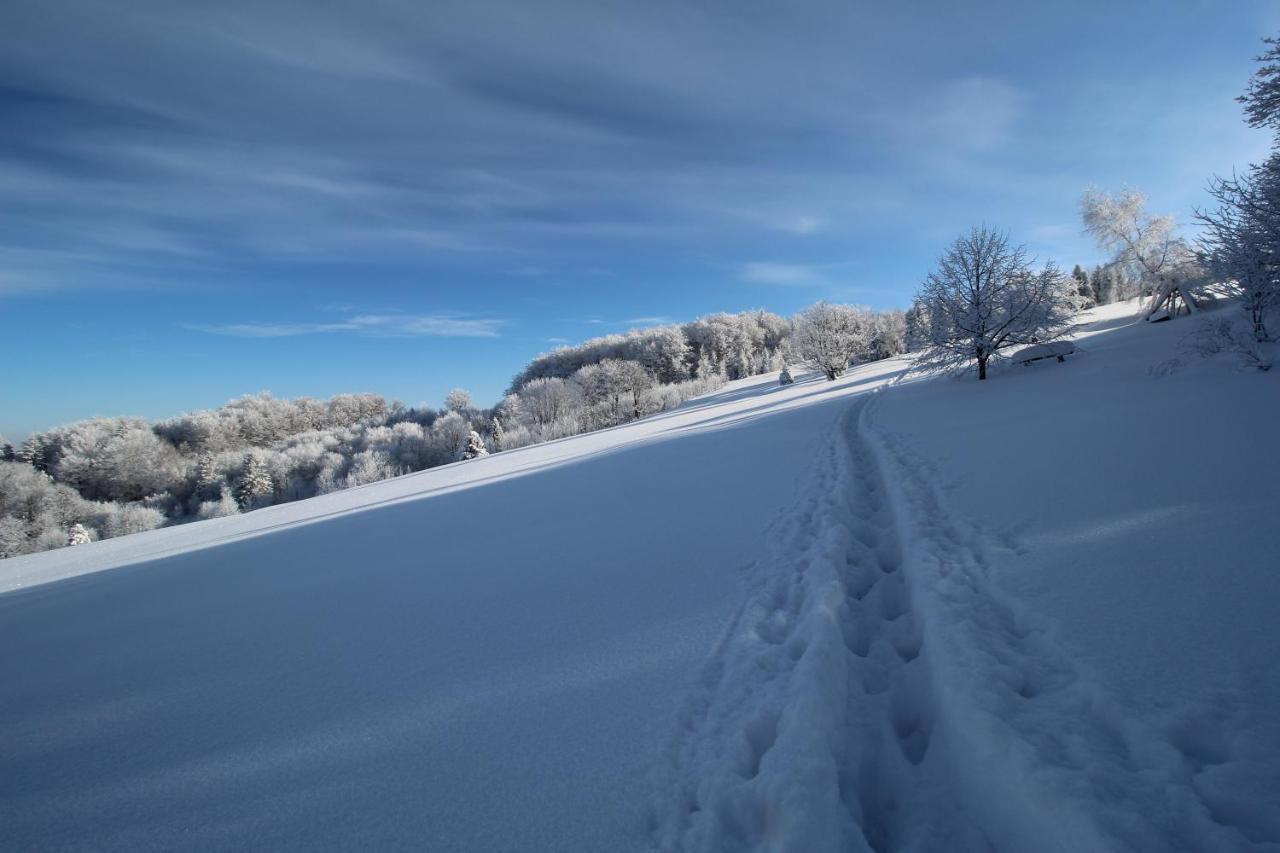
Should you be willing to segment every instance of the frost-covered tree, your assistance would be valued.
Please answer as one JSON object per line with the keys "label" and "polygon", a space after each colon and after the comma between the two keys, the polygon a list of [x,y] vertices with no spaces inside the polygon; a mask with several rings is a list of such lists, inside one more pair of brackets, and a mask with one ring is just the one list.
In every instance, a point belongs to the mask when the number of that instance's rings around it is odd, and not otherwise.
{"label": "frost-covered tree", "polygon": [[206,451],[200,454],[197,460],[194,478],[194,497],[200,502],[216,500],[224,487],[224,479],[216,464],[214,454]]}
{"label": "frost-covered tree", "polygon": [[83,524],[76,522],[69,529],[66,545],[71,546],[86,544],[93,540],[89,531]]}
{"label": "frost-covered tree", "polygon": [[365,450],[355,454],[345,479],[345,483],[348,488],[370,484],[390,478],[395,473],[386,454],[378,450]]}
{"label": "frost-covered tree", "polygon": [[1012,246],[1003,232],[983,226],[974,228],[951,244],[928,276],[918,297],[930,319],[930,346],[918,363],[923,368],[953,368],[976,362],[979,380],[986,380],[988,362],[1010,347],[1051,340],[1065,332],[1072,312],[1070,293],[1057,269],[1048,262],[1037,272],[1022,246]]}
{"label": "frost-covered tree", "polygon": [[675,383],[689,378],[689,368],[690,346],[684,333],[676,326],[663,326],[648,334],[639,348],[638,359],[661,383]]}
{"label": "frost-covered tree", "polygon": [[458,412],[449,412],[432,424],[431,442],[439,464],[445,464],[462,459],[470,429],[468,422]]}
{"label": "frost-covered tree", "polygon": [[534,424],[542,426],[549,425],[567,414],[574,404],[577,393],[564,379],[557,377],[532,379],[523,386],[516,395],[522,409]]}
{"label": "frost-covered tree", "polygon": [[640,362],[630,361],[621,361],[615,367],[615,380],[622,393],[629,398],[631,407],[631,415],[634,420],[642,417],[644,413],[644,407],[643,402],[645,393],[654,385],[653,377]]}
{"label": "frost-covered tree", "polygon": [[1189,245],[1177,235],[1173,215],[1154,216],[1148,213],[1146,195],[1137,189],[1125,189],[1114,195],[1089,187],[1081,198],[1081,211],[1086,232],[1093,236],[1100,248],[1114,252],[1112,265],[1123,268],[1140,281],[1153,297],[1147,309],[1148,316],[1168,300],[1179,296],[1190,313],[1198,309],[1192,288],[1199,283],[1199,269]]}
{"label": "frost-covered tree", "polygon": [[472,395],[464,389],[459,388],[455,388],[448,393],[445,400],[445,408],[449,411],[457,412],[465,416],[469,413],[474,410]]}
{"label": "frost-covered tree", "polygon": [[239,514],[239,507],[229,488],[223,485],[217,498],[201,502],[196,512],[196,518],[202,520]]}
{"label": "frost-covered tree", "polygon": [[0,461],[13,461],[17,458],[16,451],[12,444],[0,436]]}
{"label": "frost-covered tree", "polygon": [[242,510],[247,511],[263,506],[273,491],[273,485],[263,460],[258,454],[250,453],[245,456],[243,470],[235,491],[236,501]]}
{"label": "frost-covered tree", "polygon": [[869,356],[872,361],[893,357],[906,351],[907,326],[905,313],[898,310],[891,310],[873,314],[873,320]]}
{"label": "frost-covered tree", "polygon": [[540,378],[569,378],[582,367],[608,359],[639,362],[662,384],[675,384],[697,377],[726,374],[734,378],[775,369],[782,343],[789,331],[789,323],[783,318],[765,311],[750,311],[739,314],[714,314],[678,326],[672,325],[633,330],[625,335],[611,335],[590,340],[575,346],[564,346],[538,356],[513,379],[510,391],[519,392],[532,380]]}
{"label": "frost-covered tree", "polygon": [[503,441],[505,429],[500,416],[495,414],[492,420],[491,429],[492,443],[494,452],[499,452],[504,449],[504,445]]}
{"label": "frost-covered tree", "polygon": [[789,385],[794,383],[794,379],[788,367],[784,367],[779,376],[779,384],[784,386]]}
{"label": "frost-covered tree", "polygon": [[[1216,210],[1197,212],[1197,218],[1204,227],[1201,236],[1202,257],[1216,279],[1235,285],[1239,289],[1254,343],[1268,342],[1272,337],[1266,323],[1280,304],[1280,40],[1266,38],[1267,51],[1256,59],[1262,64],[1255,73],[1245,93],[1238,100],[1245,105],[1246,118],[1251,127],[1268,127],[1277,132],[1271,155],[1261,163],[1252,165],[1241,175],[1211,179],[1209,191],[1219,205]],[[1200,338],[1214,337],[1209,332],[1202,330]]]}
{"label": "frost-covered tree", "polygon": [[907,352],[918,352],[929,346],[931,341],[930,323],[927,311],[922,301],[918,297],[913,300],[912,306],[905,312],[904,320],[905,324],[905,344]]}
{"label": "frost-covered tree", "polygon": [[1280,40],[1268,36],[1262,41],[1269,47],[1255,59],[1262,65],[1255,72],[1249,83],[1245,93],[1237,99],[1244,107],[1247,122],[1251,127],[1260,128],[1269,127],[1280,131]]}
{"label": "frost-covered tree", "polygon": [[165,516],[157,509],[135,503],[114,506],[102,522],[104,539],[152,530],[164,526]]}
{"label": "frost-covered tree", "polygon": [[1248,315],[1253,338],[1257,343],[1271,340],[1267,322],[1280,305],[1280,153],[1275,153],[1265,162],[1229,179],[1216,178],[1211,181],[1209,192],[1220,204],[1216,210],[1196,212],[1203,227],[1201,238],[1202,254],[1210,271],[1217,279],[1237,286],[1242,298],[1242,306]]}
{"label": "frost-covered tree", "polygon": [[1077,263],[1073,268],[1071,275],[1077,295],[1079,308],[1092,308],[1098,301],[1090,281],[1088,273]]}
{"label": "frost-covered tree", "polygon": [[46,435],[37,433],[28,436],[23,442],[17,456],[19,460],[26,463],[42,473],[49,473],[56,459],[56,448]]}
{"label": "frost-covered tree", "polygon": [[477,431],[473,429],[468,433],[466,444],[462,456],[463,460],[468,460],[486,456],[488,455],[488,451],[481,437]]}
{"label": "frost-covered tree", "polygon": [[862,307],[833,304],[821,301],[799,313],[793,320],[793,329],[790,344],[795,354],[807,364],[822,372],[830,381],[842,375],[853,362],[866,359],[869,355],[874,329],[874,320],[871,310]]}

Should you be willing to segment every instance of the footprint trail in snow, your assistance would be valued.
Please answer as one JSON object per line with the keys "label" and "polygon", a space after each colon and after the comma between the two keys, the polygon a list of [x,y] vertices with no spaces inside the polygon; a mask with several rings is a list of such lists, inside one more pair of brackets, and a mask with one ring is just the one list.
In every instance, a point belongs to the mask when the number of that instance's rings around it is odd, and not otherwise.
{"label": "footprint trail in snow", "polygon": [[665,770],[651,826],[655,848],[674,851],[800,851],[1249,850],[1241,834],[1216,819],[1194,793],[1178,751],[1123,724],[1036,625],[987,581],[983,537],[948,512],[920,463],[868,426],[878,395],[860,398],[838,422],[797,502],[770,528],[770,551],[752,567],[749,598],[728,629],[684,712]]}

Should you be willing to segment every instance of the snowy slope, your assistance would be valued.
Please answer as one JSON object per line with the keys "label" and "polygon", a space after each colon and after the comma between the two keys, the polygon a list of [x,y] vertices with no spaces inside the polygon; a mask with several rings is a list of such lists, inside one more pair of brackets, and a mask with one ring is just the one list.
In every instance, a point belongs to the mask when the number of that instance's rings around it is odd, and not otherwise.
{"label": "snowy slope", "polygon": [[[991,696],[987,707],[1007,722],[1055,793],[1074,788],[1092,822],[1138,849],[1280,849],[1280,468],[1280,374],[1239,370],[1226,356],[1211,362],[1180,356],[1178,344],[1193,324],[1184,320],[1152,326],[1135,319],[1130,302],[1089,311],[1078,357],[1011,369],[979,393],[955,380],[897,387],[877,413],[876,428],[908,493],[912,472],[932,482],[933,495],[915,497],[911,512],[920,528],[946,518],[975,572],[1018,603],[1005,606],[1010,617],[1054,653],[1047,659],[1021,641],[990,653],[1030,656],[1009,678],[1028,678],[1032,689],[1062,696],[1060,722],[1048,714],[1017,721]],[[1187,366],[1169,375],[1152,375],[1150,368],[1178,356]]]}
{"label": "snowy slope", "polygon": [[295,504],[3,562],[0,574],[16,590],[0,597],[0,765],[0,849],[242,849],[627,850],[645,845],[653,756],[664,751],[679,704],[742,597],[741,572],[763,547],[765,526],[806,484],[813,452],[856,392],[902,366],[884,365],[834,386],[812,379],[781,389],[771,376],[740,382],[672,413],[616,429],[466,462]]}
{"label": "snowy slope", "polygon": [[646,421],[264,511],[0,562],[0,700],[0,849],[829,850],[1280,850],[1280,676],[1278,672],[1280,445],[1270,439],[1280,412],[1280,375],[1243,374],[1213,361],[1157,378],[1147,368],[1171,356],[1185,324],[1132,324],[1128,305],[1095,310],[1069,361],[1009,368],[980,385],[971,379],[903,380],[901,359],[862,367],[836,383],[750,379]]}

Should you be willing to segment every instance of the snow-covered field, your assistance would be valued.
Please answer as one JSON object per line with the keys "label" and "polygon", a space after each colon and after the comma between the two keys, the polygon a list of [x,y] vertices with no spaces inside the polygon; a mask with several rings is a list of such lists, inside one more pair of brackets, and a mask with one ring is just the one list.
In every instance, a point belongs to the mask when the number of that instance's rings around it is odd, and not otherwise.
{"label": "snow-covered field", "polygon": [[997,371],[993,379],[903,380],[903,359],[863,366],[834,384],[809,376],[786,388],[760,376],[641,422],[242,515],[0,562],[0,850],[399,849],[426,850],[1280,850],[1280,528],[1279,375],[1246,374],[1212,361],[1156,377],[1147,368],[1171,356],[1186,323],[1133,324],[1131,304],[1096,310],[1071,359]]}

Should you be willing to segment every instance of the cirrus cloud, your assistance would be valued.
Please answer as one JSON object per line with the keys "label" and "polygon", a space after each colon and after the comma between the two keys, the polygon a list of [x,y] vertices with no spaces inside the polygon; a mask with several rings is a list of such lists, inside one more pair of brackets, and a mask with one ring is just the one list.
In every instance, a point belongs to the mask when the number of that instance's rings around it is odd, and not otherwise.
{"label": "cirrus cloud", "polygon": [[274,338],[333,333],[353,333],[370,337],[497,337],[504,321],[490,318],[470,318],[453,315],[411,314],[367,314],[354,316],[340,321],[323,323],[309,322],[256,322],[198,325],[189,327],[209,334],[248,338]]}

